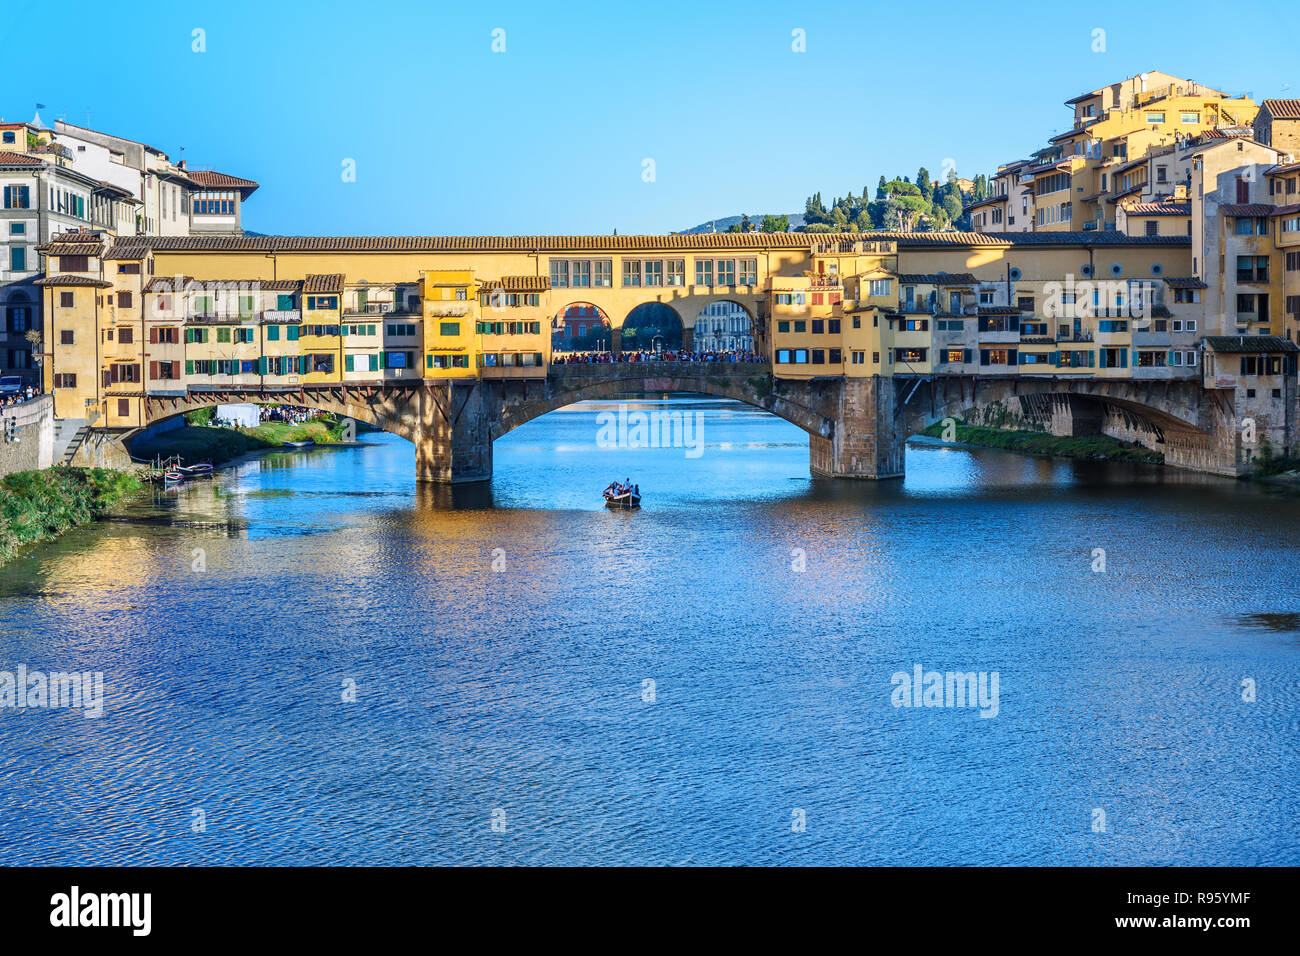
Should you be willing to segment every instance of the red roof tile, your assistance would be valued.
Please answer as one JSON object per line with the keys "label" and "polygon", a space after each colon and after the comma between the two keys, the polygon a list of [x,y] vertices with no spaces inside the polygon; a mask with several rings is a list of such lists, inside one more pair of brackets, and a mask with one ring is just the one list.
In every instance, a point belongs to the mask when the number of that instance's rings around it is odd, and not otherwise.
{"label": "red roof tile", "polygon": [[212,189],[236,189],[250,193],[258,188],[259,183],[213,171],[191,170],[184,170],[185,175],[195,183],[205,188]]}
{"label": "red roof tile", "polygon": [[1300,118],[1300,99],[1264,99],[1260,106],[1261,111],[1267,109],[1271,117],[1275,118],[1294,119]]}
{"label": "red roof tile", "polygon": [[305,279],[303,285],[303,292],[310,294],[339,294],[343,293],[344,279],[343,274],[308,274]]}
{"label": "red roof tile", "polygon": [[1266,204],[1255,203],[1257,204],[1225,204],[1218,207],[1221,214],[1234,217],[1260,217],[1272,215],[1277,207]]}
{"label": "red roof tile", "polygon": [[34,284],[40,286],[89,286],[103,288],[111,287],[111,283],[95,278],[83,275],[68,273],[59,273],[36,280]]}

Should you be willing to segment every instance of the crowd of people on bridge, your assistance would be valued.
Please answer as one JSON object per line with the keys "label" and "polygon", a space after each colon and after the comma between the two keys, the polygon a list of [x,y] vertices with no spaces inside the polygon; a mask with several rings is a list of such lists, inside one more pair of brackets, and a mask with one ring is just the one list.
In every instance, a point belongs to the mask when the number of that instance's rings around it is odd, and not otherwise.
{"label": "crowd of people on bridge", "polygon": [[303,407],[284,405],[265,405],[260,407],[259,420],[263,422],[282,422],[292,424],[298,424],[307,422],[319,416],[320,412],[316,410]]}
{"label": "crowd of people on bridge", "polygon": [[554,352],[550,363],[556,365],[587,364],[603,364],[649,362],[729,363],[760,363],[768,360],[756,352],[732,350],[722,351],[699,351],[676,349],[658,351],[642,350],[622,351],[617,353],[609,351]]}

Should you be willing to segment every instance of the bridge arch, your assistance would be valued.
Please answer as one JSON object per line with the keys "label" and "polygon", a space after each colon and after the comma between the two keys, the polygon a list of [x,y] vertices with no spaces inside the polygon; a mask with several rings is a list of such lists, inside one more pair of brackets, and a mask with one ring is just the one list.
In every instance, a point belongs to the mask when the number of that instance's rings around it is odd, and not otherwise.
{"label": "bridge arch", "polygon": [[494,441],[518,427],[551,411],[584,401],[615,399],[641,393],[691,393],[735,400],[770,413],[797,426],[812,436],[827,438],[834,433],[835,422],[812,402],[806,401],[801,392],[787,396],[780,387],[773,387],[769,366],[759,363],[716,363],[639,362],[584,366],[557,366],[556,387],[514,400],[505,395],[499,403],[500,414],[489,429],[489,438]]}
{"label": "bridge arch", "polygon": [[751,310],[735,299],[717,298],[706,303],[700,307],[693,321],[692,330],[693,348],[700,351],[752,351],[755,316]]}
{"label": "bridge arch", "polygon": [[897,427],[903,439],[949,417],[963,423],[1039,430],[1062,436],[1103,433],[1135,442],[1164,454],[1166,464],[1234,475],[1238,448],[1231,400],[1207,397],[1197,380],[1152,382],[1131,380],[983,378],[971,379],[955,376],[921,381],[903,379],[897,383]]}
{"label": "bridge arch", "polygon": [[218,391],[192,391],[176,396],[151,395],[145,401],[146,416],[144,425],[117,433],[118,441],[128,443],[149,428],[189,412],[229,404],[286,405],[304,407],[363,422],[379,430],[387,431],[413,442],[418,440],[419,426],[405,410],[420,385],[390,383],[383,386],[348,386],[340,385],[306,386],[291,391],[271,389]]}
{"label": "bridge arch", "polygon": [[553,347],[560,350],[606,350],[610,348],[614,329],[607,312],[599,306],[588,301],[573,301],[561,307],[555,314],[553,321],[554,332]]}
{"label": "bridge arch", "polygon": [[671,303],[658,301],[647,301],[634,306],[624,317],[618,328],[622,351],[651,350],[657,342],[666,350],[676,350],[690,347],[687,334],[687,326],[680,311]]}

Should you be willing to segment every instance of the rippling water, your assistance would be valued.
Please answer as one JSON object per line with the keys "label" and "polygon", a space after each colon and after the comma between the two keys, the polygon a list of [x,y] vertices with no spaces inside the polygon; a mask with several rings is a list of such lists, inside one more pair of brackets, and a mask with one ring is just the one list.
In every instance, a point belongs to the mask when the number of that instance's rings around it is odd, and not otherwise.
{"label": "rippling water", "polygon": [[[703,454],[691,459],[682,449],[600,450],[594,402],[549,414],[496,442],[496,478],[489,488],[417,488],[412,445],[383,434],[370,447],[273,454],[176,492],[144,496],[116,516],[34,550],[0,570],[0,669],[103,671],[106,713],[0,708],[0,863],[585,863],[1240,864],[1300,862],[1296,839],[1300,674],[1299,497],[1293,492],[1130,465],[1078,464],[917,443],[908,449],[906,481],[880,484],[810,480],[804,433],[747,406],[679,398],[671,408],[704,413]],[[923,669],[999,672],[998,715],[986,720],[973,708],[894,708],[892,674]],[[628,474],[641,483],[646,507],[629,514],[600,508],[599,489]]]}

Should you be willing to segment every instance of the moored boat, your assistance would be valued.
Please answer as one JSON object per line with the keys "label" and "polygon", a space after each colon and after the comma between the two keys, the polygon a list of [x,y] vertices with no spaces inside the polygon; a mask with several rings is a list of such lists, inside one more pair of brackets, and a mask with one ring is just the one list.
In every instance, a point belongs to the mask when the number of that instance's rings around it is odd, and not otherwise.
{"label": "moored boat", "polygon": [[284,447],[289,448],[299,448],[308,447],[314,445],[314,440],[307,440],[305,441],[287,441],[283,443]]}
{"label": "moored boat", "polygon": [[174,471],[181,474],[186,477],[194,478],[203,477],[210,477],[213,471],[213,465],[209,462],[201,462],[194,465],[186,466],[176,466]]}

